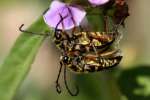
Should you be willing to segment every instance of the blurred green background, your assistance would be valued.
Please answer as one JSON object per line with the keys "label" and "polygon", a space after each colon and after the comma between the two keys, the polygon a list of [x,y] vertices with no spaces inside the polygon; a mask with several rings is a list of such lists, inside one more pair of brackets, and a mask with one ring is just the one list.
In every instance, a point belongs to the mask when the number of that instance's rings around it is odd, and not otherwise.
{"label": "blurred green background", "polygon": [[[149,8],[150,0],[128,0],[130,11],[130,17],[127,18],[126,23],[126,28],[119,30],[123,32],[123,38],[121,41],[120,46],[123,52],[124,57],[120,65],[116,68],[107,71],[89,74],[83,75],[75,75],[69,72],[68,77],[69,85],[74,86],[74,82],[78,84],[80,89],[80,94],[76,97],[71,97],[67,92],[64,87],[62,94],[58,95],[55,89],[55,80],[57,77],[59,65],[59,54],[56,50],[53,43],[48,39],[44,42],[40,49],[39,53],[38,53],[30,71],[24,82],[13,100],[150,100],[150,60],[149,62],[150,56],[150,44],[149,46],[150,40],[150,12]],[[18,28],[23,22],[27,27],[31,24],[38,18],[42,15],[43,11],[49,6],[49,0],[1,0],[0,3],[0,48],[0,63],[4,62],[4,58],[8,55],[9,51],[16,39],[20,34]],[[74,88],[71,89],[74,90]]]}

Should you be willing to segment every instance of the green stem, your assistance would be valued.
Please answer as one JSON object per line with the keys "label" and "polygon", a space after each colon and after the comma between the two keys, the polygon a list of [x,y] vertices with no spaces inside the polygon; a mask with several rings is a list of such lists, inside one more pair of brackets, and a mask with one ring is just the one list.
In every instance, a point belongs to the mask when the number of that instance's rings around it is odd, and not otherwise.
{"label": "green stem", "polygon": [[117,78],[113,77],[112,73],[105,73],[105,72],[101,74],[101,92],[102,98],[101,96],[102,100],[121,100],[121,94],[118,87],[116,83],[116,79]]}

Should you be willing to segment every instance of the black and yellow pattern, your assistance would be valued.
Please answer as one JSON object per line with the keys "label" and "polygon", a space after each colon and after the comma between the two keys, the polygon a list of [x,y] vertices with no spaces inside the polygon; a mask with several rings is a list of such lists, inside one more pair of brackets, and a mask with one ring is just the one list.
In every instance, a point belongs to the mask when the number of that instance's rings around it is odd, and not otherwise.
{"label": "black and yellow pattern", "polygon": [[70,69],[70,70],[74,72],[81,73],[93,72],[102,71],[102,70],[114,67],[119,64],[122,58],[121,54],[120,53],[118,49],[117,51],[115,50],[113,51],[105,52],[109,54],[102,54],[104,53],[98,55],[94,54],[90,54],[88,53],[84,55],[80,56],[75,56],[69,55],[68,58],[69,56],[69,61],[66,63],[63,64]]}
{"label": "black and yellow pattern", "polygon": [[75,72],[79,73],[77,72],[83,73],[100,71],[104,69],[112,68],[113,67],[120,63],[120,62],[122,58],[120,51],[121,50],[109,50],[109,49],[115,41],[118,33],[94,32],[84,32],[72,33],[70,36],[66,33],[61,32],[61,38],[59,39],[55,37],[54,36],[54,41],[56,44],[63,52],[61,59],[61,61],[65,67],[68,67],[71,71]]}
{"label": "black and yellow pattern", "polygon": [[119,49],[114,49],[112,48],[114,43],[116,42],[119,36],[119,33],[118,33],[116,28],[112,31],[109,30],[107,26],[108,24],[106,19],[105,25],[106,23],[106,28],[104,32],[77,31],[68,31],[60,30],[56,28],[55,30],[54,37],[54,42],[56,45],[61,51],[62,55],[60,59],[60,61],[62,64],[64,66],[70,69],[71,71],[76,72],[84,73],[91,72],[102,71],[100,70],[111,68],[115,66],[121,62],[122,56]]}

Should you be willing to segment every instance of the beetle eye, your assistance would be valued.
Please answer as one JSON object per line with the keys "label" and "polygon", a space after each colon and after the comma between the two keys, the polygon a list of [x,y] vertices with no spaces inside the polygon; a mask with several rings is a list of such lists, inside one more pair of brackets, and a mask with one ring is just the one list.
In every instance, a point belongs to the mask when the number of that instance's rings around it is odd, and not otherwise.
{"label": "beetle eye", "polygon": [[57,30],[56,29],[55,34],[56,39],[60,39],[62,37],[61,33],[62,35],[62,30]]}
{"label": "beetle eye", "polygon": [[73,35],[72,38],[74,40],[78,39],[77,38],[77,36]]}
{"label": "beetle eye", "polygon": [[68,56],[64,56],[63,58],[63,62],[66,63],[68,63],[69,59],[69,57]]}

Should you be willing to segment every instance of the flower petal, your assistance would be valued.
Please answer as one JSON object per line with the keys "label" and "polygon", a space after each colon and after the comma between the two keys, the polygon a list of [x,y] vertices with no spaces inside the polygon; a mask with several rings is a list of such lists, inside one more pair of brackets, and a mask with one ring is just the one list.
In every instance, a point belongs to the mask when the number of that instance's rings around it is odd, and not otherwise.
{"label": "flower petal", "polygon": [[50,6],[50,9],[54,10],[59,9],[65,6],[66,6],[66,4],[62,2],[56,0],[52,1],[52,2]]}
{"label": "flower petal", "polygon": [[[57,1],[53,1],[50,6],[50,8],[43,17],[44,17],[44,19],[46,23],[47,24],[51,27],[52,27],[56,28],[57,24],[61,21],[61,17],[63,17],[64,18],[62,22],[59,24],[57,28],[60,29],[68,30],[76,26],[79,26],[81,22],[86,14],[87,13],[83,10],[78,9],[80,8],[73,7],[61,2]],[[75,21],[75,25],[74,23]]]}
{"label": "flower petal", "polygon": [[73,17],[76,23],[76,26],[79,26],[81,22],[84,18],[86,14],[87,13],[83,10],[81,10],[79,9],[74,7],[70,7]]}
{"label": "flower petal", "polygon": [[88,0],[91,4],[96,5],[103,5],[110,1],[111,0]]}

